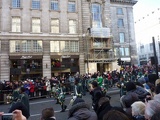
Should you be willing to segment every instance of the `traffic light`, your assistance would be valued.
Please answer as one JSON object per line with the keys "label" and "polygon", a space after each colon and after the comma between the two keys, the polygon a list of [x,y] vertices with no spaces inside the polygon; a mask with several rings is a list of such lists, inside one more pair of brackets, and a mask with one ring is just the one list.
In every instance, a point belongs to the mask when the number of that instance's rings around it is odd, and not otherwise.
{"label": "traffic light", "polygon": [[118,59],[117,62],[118,65],[121,66],[121,59]]}

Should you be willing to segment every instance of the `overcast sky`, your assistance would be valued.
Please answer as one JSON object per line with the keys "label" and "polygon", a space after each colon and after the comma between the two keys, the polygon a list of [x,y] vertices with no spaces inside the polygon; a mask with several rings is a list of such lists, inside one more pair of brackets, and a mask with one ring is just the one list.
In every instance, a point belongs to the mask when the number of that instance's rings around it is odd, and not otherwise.
{"label": "overcast sky", "polygon": [[143,17],[144,17],[148,14],[149,14],[153,11],[158,8],[160,8],[160,0],[138,0],[137,4],[135,4],[133,8],[134,14],[134,20],[136,21],[142,18]]}

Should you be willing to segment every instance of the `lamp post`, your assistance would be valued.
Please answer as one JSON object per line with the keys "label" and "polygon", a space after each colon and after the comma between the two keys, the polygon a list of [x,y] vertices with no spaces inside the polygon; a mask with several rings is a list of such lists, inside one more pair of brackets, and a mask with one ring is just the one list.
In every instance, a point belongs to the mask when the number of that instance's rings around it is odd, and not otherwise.
{"label": "lamp post", "polygon": [[87,73],[89,73],[89,48],[88,50],[89,43],[88,45],[89,36],[91,32],[91,28],[87,28],[86,34],[83,34],[84,37],[85,35],[86,45],[86,49],[87,57],[86,55],[87,59]]}

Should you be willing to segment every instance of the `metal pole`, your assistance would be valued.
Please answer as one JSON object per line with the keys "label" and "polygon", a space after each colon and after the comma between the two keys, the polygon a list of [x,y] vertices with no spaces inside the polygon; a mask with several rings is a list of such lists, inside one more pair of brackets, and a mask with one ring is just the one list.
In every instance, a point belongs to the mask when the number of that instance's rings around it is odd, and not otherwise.
{"label": "metal pole", "polygon": [[154,54],[155,64],[156,70],[156,74],[157,80],[159,78],[158,75],[158,64],[156,52],[155,41],[154,37],[152,37],[153,45]]}
{"label": "metal pole", "polygon": [[88,56],[89,52],[88,46],[89,48],[88,44],[89,38],[91,31],[89,27],[87,30],[89,33],[87,36],[87,47],[86,45],[87,49],[87,73],[89,73],[89,54]]}

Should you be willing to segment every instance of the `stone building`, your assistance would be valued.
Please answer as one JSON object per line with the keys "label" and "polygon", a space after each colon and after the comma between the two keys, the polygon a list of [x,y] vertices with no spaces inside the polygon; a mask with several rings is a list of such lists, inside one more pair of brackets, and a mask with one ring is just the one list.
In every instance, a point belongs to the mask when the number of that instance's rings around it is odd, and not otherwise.
{"label": "stone building", "polygon": [[116,58],[120,58],[125,61],[132,61],[134,64],[136,53],[136,47],[134,35],[133,9],[132,6],[137,2],[133,0],[0,0],[0,41],[1,45],[0,60],[0,80],[22,80],[27,78],[31,78],[33,79],[37,77],[47,76],[49,79],[52,76],[56,76],[60,74],[80,72],[78,73],[83,74],[90,72],[98,71],[102,72],[115,69],[117,66]]}

